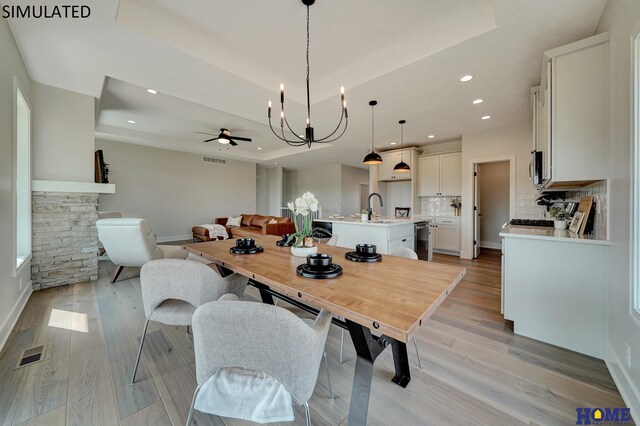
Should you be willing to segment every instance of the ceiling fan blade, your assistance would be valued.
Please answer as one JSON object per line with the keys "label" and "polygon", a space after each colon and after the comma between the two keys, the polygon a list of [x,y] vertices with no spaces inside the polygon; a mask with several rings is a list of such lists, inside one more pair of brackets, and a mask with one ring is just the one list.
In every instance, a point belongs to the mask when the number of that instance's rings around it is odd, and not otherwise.
{"label": "ceiling fan blade", "polygon": [[236,139],[234,140],[250,142],[253,140],[250,138],[234,136],[230,136],[231,139]]}
{"label": "ceiling fan blade", "polygon": [[202,134],[216,136],[217,134],[205,132],[196,131],[193,133]]}
{"label": "ceiling fan blade", "polygon": [[218,139],[218,137],[217,137],[210,139],[202,141],[205,142],[209,142],[214,141]]}
{"label": "ceiling fan blade", "polygon": [[229,144],[232,146],[236,146],[238,145],[234,140],[230,140]]}

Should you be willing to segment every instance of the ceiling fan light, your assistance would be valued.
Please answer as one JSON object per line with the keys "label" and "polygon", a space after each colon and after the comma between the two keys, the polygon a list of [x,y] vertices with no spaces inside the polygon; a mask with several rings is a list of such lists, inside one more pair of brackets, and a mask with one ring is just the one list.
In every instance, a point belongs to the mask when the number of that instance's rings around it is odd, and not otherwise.
{"label": "ceiling fan light", "polygon": [[379,164],[383,163],[383,161],[382,157],[378,154],[372,151],[372,152],[366,155],[363,161],[363,164],[367,164],[370,165],[375,164]]}
{"label": "ceiling fan light", "polygon": [[219,143],[222,144],[229,144],[230,142],[230,140],[226,138],[222,137],[219,137],[218,140]]}
{"label": "ceiling fan light", "polygon": [[409,165],[403,161],[402,161],[394,166],[394,171],[396,172],[403,173],[408,172],[411,170]]}

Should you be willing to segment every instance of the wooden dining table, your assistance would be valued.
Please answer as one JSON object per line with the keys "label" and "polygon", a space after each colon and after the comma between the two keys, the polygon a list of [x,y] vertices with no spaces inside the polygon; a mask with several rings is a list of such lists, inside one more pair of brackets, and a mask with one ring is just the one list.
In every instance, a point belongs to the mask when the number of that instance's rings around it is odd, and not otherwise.
{"label": "wooden dining table", "polygon": [[237,273],[249,278],[249,283],[259,289],[263,303],[273,303],[273,297],[277,297],[311,312],[316,312],[321,309],[331,312],[334,316],[333,322],[349,331],[357,354],[349,413],[349,425],[366,425],[374,362],[388,345],[392,348],[395,370],[393,382],[404,388],[411,379],[406,344],[421,325],[436,309],[466,274],[466,268],[384,255],[379,263],[355,262],[346,259],[345,254],[353,250],[318,243],[318,253],[330,254],[343,269],[342,275],[336,278],[322,280],[306,278],[297,275],[296,268],[307,259],[291,255],[290,247],[281,247],[275,244],[281,238],[268,235],[255,236],[256,245],[264,247],[264,251],[256,254],[231,254],[230,249],[236,245],[234,239],[188,244],[183,246],[187,251],[212,262],[223,275]]}

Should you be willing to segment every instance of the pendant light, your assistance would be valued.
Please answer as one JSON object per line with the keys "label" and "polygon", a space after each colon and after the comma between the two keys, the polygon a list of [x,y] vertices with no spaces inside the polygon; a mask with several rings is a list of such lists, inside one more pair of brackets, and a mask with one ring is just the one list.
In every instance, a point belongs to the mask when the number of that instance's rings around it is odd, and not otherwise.
{"label": "pendant light", "polygon": [[376,104],[377,106],[377,101],[372,100],[368,103],[371,107],[372,115],[371,152],[364,157],[363,163],[365,164],[372,165],[384,163],[382,157],[374,151],[374,108]]}
{"label": "pendant light", "polygon": [[406,120],[400,120],[399,123],[401,126],[401,162],[397,163],[394,167],[394,171],[400,173],[405,173],[410,171],[411,170],[409,165],[403,161],[403,131],[404,125],[406,122]]}

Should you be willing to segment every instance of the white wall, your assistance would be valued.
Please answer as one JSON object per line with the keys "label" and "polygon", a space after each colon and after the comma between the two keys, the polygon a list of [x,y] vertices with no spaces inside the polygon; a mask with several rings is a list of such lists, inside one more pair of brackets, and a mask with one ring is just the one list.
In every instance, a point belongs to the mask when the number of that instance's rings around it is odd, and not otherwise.
{"label": "white wall", "polygon": [[33,117],[33,146],[32,150],[33,168],[33,179],[42,180],[75,181],[80,182],[94,182],[94,159],[95,101],[93,97],[33,82],[32,89]]}
{"label": "white wall", "polygon": [[325,165],[291,170],[290,176],[291,180],[292,198],[283,200],[285,203],[294,199],[302,195],[305,191],[310,191],[316,196],[322,209],[322,213],[324,217],[341,211],[341,164],[336,164],[332,165]]}
{"label": "white wall", "polygon": [[482,214],[480,221],[480,244],[492,248],[499,248],[501,244],[501,238],[499,235],[503,224],[509,221],[509,190],[510,168],[509,162],[495,162],[493,163],[485,163],[480,165],[480,194],[481,206],[480,210]]}
{"label": "white wall", "polygon": [[368,184],[369,180],[369,174],[368,169],[364,169],[350,166],[342,165],[341,170],[341,210],[342,214],[347,215],[360,212],[361,184]]}
{"label": "white wall", "polygon": [[[632,68],[631,53],[632,39],[640,30],[640,1],[610,0],[605,8],[597,32],[611,31],[610,53],[611,57],[610,80],[610,112],[609,183],[608,202],[609,237],[612,242],[610,271],[607,283],[608,296],[607,300],[608,308],[607,340],[605,357],[610,370],[626,402],[632,409],[636,423],[640,421],[640,322],[632,318],[630,305],[632,281],[630,275],[630,232],[631,190],[630,186],[632,157],[631,110],[632,77],[630,72]],[[631,367],[627,366],[625,360],[626,343],[630,345],[631,353]]]}
{"label": "white wall", "polygon": [[473,182],[473,162],[484,162],[495,158],[513,156],[515,160],[515,194],[517,198],[520,194],[535,195],[536,191],[529,179],[528,172],[532,142],[532,121],[527,121],[464,134],[462,140],[462,207],[461,230],[461,258],[472,258],[473,238],[473,209],[470,203],[472,198]]}
{"label": "white wall", "polygon": [[14,137],[13,133],[14,123],[14,88],[13,77],[17,77],[22,92],[28,103],[30,99],[31,84],[30,78],[17,48],[6,19],[0,19],[0,50],[1,54],[0,67],[0,233],[3,237],[0,241],[0,351],[4,345],[31,291],[30,276],[32,271],[28,261],[15,277],[13,272],[15,267],[16,257],[14,246],[15,242],[14,173]]}
{"label": "white wall", "polygon": [[268,168],[260,164],[256,164],[256,213],[263,215],[269,215],[269,196],[268,173]]}
{"label": "white wall", "polygon": [[256,209],[256,165],[253,163],[229,160],[224,165],[202,162],[202,156],[198,155],[105,140],[96,140],[96,149],[103,149],[105,162],[110,164],[110,182],[115,184],[117,189],[115,194],[102,194],[99,198],[99,209],[121,211],[125,217],[141,217],[149,219],[156,235],[162,240],[179,239],[191,236],[191,227],[204,223],[212,223],[213,218],[246,213],[254,213]]}
{"label": "white wall", "polygon": [[267,172],[268,194],[268,210],[267,214],[273,216],[281,216],[281,208],[283,205],[283,167],[275,167],[273,168],[269,168]]}

